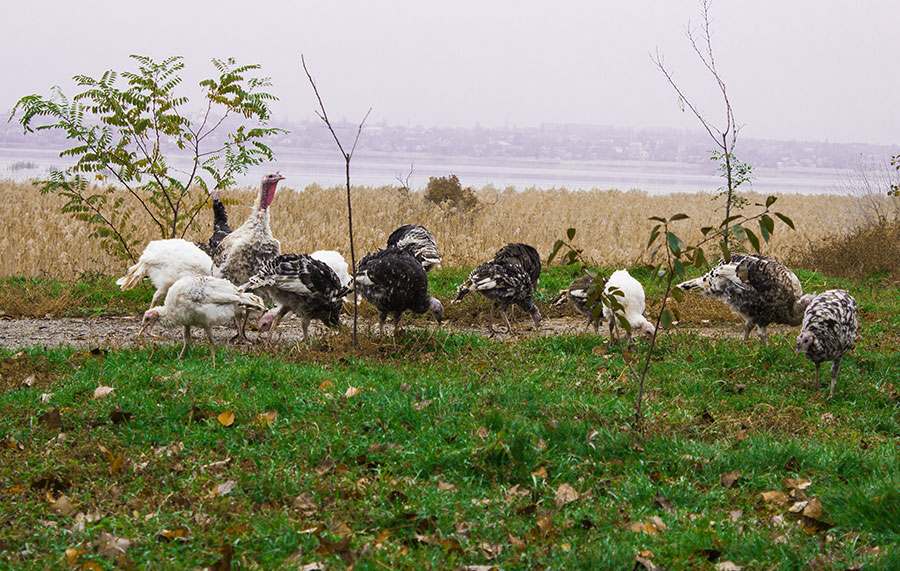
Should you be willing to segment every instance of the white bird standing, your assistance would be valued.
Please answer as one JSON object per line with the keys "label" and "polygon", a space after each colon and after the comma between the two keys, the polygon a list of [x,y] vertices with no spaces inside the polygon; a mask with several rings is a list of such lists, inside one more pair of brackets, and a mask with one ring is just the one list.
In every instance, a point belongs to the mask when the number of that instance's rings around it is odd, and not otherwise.
{"label": "white bird standing", "polygon": [[115,282],[123,290],[129,290],[138,285],[143,278],[148,278],[156,289],[150,305],[151,308],[164,298],[172,285],[183,276],[211,276],[214,269],[213,260],[194,243],[181,239],[153,240],[147,244],[137,263],[130,267],[125,275]]}
{"label": "white bird standing", "polygon": [[611,338],[617,330],[619,317],[623,317],[629,323],[631,331],[626,333],[626,342],[630,342],[633,331],[646,335],[653,335],[656,327],[646,319],[643,314],[646,307],[644,290],[642,285],[623,268],[613,273],[607,281],[604,290],[605,296],[613,298],[623,307],[615,311],[605,304],[603,308],[604,317],[609,321],[610,334]]}
{"label": "white bird standing", "polygon": [[[339,252],[332,250],[319,250],[310,254],[311,257],[327,264],[336,275],[341,285],[348,288],[352,291],[351,278],[349,271],[349,265],[344,258]],[[344,301],[352,302],[352,297],[344,296]]]}
{"label": "white bird standing", "polygon": [[225,279],[207,276],[182,277],[172,285],[167,294],[164,305],[151,308],[145,312],[140,333],[151,329],[157,322],[166,327],[183,326],[184,343],[178,359],[183,357],[191,340],[191,327],[202,327],[206,334],[213,362],[215,364],[214,342],[211,327],[232,320],[236,320],[239,308],[250,308],[265,311],[265,304],[257,295],[239,292],[237,287]]}
{"label": "white bird standing", "polygon": [[857,308],[855,299],[845,290],[828,290],[814,297],[805,311],[800,334],[797,338],[797,352],[803,352],[814,363],[816,372],[816,386],[818,386],[820,364],[824,361],[832,361],[829,397],[833,396],[834,387],[838,374],[842,357],[844,353],[854,348],[858,325],[857,320]]}
{"label": "white bird standing", "polygon": [[698,288],[702,294],[719,300],[729,306],[732,311],[742,316],[745,321],[745,341],[749,338],[750,331],[755,325],[761,343],[765,345],[768,324],[775,323],[797,326],[802,323],[804,312],[813,296],[802,294],[802,287],[797,277],[790,269],[773,259],[759,255],[734,253],[728,261],[723,259],[704,276],[678,284],[679,288],[686,291]]}

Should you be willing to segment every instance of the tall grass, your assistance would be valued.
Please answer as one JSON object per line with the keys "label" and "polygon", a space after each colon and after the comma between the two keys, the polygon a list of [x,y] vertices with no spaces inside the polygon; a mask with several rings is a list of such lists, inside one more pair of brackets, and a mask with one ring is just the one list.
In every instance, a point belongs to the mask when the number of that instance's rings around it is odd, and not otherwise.
{"label": "tall grass", "polygon": [[[710,194],[675,194],[653,197],[641,191],[551,189],[518,191],[486,188],[477,192],[480,206],[470,213],[445,209],[426,201],[422,192],[405,193],[394,186],[353,188],[354,212],[358,224],[357,245],[363,253],[383,246],[389,233],[404,222],[426,225],[436,236],[446,266],[471,266],[487,258],[503,244],[513,241],[532,243],[546,257],[555,241],[570,227],[578,227],[577,246],[584,248],[587,259],[609,267],[647,262],[645,247],[651,225],[647,217],[685,212],[692,218],[684,222],[680,235],[689,242],[700,237],[699,228],[718,222],[724,216]],[[0,237],[0,276],[50,276],[67,280],[89,271],[113,275],[123,272],[127,264],[108,255],[88,237],[89,228],[60,212],[63,200],[55,196],[42,196],[29,183],[1,181],[0,195],[4,208],[0,218],[4,231]],[[322,248],[348,252],[345,204],[341,189],[312,185],[302,190],[281,189],[271,209],[273,231],[285,252],[307,252]],[[782,195],[776,208],[793,219],[798,231],[777,231],[766,253],[782,259],[865,222],[859,212],[859,197],[828,195]],[[247,217],[256,195],[255,188],[226,192],[233,228]],[[206,240],[211,233],[212,215],[210,209],[200,213],[200,222],[190,239]],[[151,225],[145,223],[143,241],[155,239]],[[750,201],[763,201],[765,196],[749,193]],[[873,200],[896,201],[887,196]]]}

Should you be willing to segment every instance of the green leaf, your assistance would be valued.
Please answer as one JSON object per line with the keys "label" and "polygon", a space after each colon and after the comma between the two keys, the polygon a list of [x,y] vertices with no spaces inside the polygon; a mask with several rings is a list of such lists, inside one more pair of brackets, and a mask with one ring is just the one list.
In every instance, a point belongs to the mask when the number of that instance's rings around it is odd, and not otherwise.
{"label": "green leaf", "polygon": [[768,196],[765,203],[765,207],[768,208],[777,201],[777,197],[773,195],[769,195],[771,196]]}
{"label": "green leaf", "polygon": [[684,295],[684,291],[678,288],[674,288],[672,289],[671,290],[671,294],[675,300],[679,302],[682,301]]}
{"label": "green leaf", "polygon": [[774,230],[774,220],[768,215],[764,214],[760,219],[760,223],[761,227],[765,227],[770,235]]}
{"label": "green leaf", "polygon": [[758,237],[748,228],[744,229],[747,239],[751,244],[756,252],[759,253],[760,251],[760,242]]}
{"label": "green leaf", "polygon": [[673,260],[673,267],[675,272],[678,276],[679,280],[684,280],[685,274],[685,268],[681,261],[677,258]]}
{"label": "green leaf", "polygon": [[664,308],[660,314],[660,323],[663,328],[666,329],[670,328],[673,322],[673,316],[671,311],[667,308]]}
{"label": "green leaf", "polygon": [[773,213],[784,223],[788,226],[793,230],[796,230],[794,224],[790,218],[778,212]]}
{"label": "green leaf", "polygon": [[679,255],[684,246],[684,243],[678,236],[671,232],[666,232],[668,246],[671,252],[675,255]]}
{"label": "green leaf", "polygon": [[741,226],[734,226],[730,228],[731,233],[739,240],[743,240],[746,236],[745,229]]}
{"label": "green leaf", "polygon": [[574,228],[568,228],[566,232],[569,241],[573,240],[576,234],[576,229]]}
{"label": "green leaf", "polygon": [[669,218],[669,222],[672,222],[687,219],[689,218],[689,216],[683,213],[678,213]]}
{"label": "green leaf", "polygon": [[707,266],[708,262],[705,256],[704,250],[698,246],[695,250],[694,259],[694,267],[699,268]]}
{"label": "green leaf", "polygon": [[759,219],[759,225],[760,233],[764,241],[768,242],[770,238],[770,234],[769,230],[766,225],[762,219]]}
{"label": "green leaf", "polygon": [[720,227],[721,228],[723,228],[728,225],[732,222],[741,218],[743,217],[740,215],[734,215],[726,218],[721,222]]}
{"label": "green leaf", "polygon": [[651,231],[650,237],[646,248],[649,249],[657,239],[660,233],[660,229],[661,225],[656,224]]}
{"label": "green leaf", "polygon": [[652,216],[648,219],[650,220],[659,222],[664,224],[664,223],[668,222],[664,218],[657,216]]}
{"label": "green leaf", "polygon": [[548,265],[552,263],[553,260],[560,250],[564,244],[564,241],[560,239],[557,239],[554,244],[551,252],[548,258]]}

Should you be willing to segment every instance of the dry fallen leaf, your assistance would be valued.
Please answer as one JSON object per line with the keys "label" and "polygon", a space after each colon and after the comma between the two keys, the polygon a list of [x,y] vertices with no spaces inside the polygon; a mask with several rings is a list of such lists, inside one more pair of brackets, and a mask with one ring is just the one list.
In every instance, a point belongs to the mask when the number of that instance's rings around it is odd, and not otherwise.
{"label": "dry fallen leaf", "polygon": [[443,480],[438,481],[437,489],[440,491],[457,491],[457,486],[453,484],[447,482]]}
{"label": "dry fallen leaf", "polygon": [[99,449],[104,453],[108,462],[110,475],[114,475],[120,471],[124,465],[124,450],[120,451],[118,455],[116,455],[110,450],[101,444],[98,444]]}
{"label": "dry fallen leaf", "polygon": [[731,561],[729,560],[718,563],[715,568],[718,571],[739,571],[743,569],[743,567],[738,565]]}
{"label": "dry fallen leaf", "polygon": [[531,475],[537,477],[546,479],[548,477],[548,473],[545,467],[542,466],[536,470],[531,472]]}
{"label": "dry fallen leaf", "polygon": [[824,514],[823,511],[823,507],[821,501],[817,498],[813,498],[807,502],[806,506],[802,509],[802,515],[809,518],[817,520],[821,520]]}
{"label": "dry fallen leaf", "polygon": [[352,386],[349,386],[347,390],[345,391],[344,396],[346,398],[350,398],[358,395],[362,393],[364,389],[360,389]]}
{"label": "dry fallen leaf", "polygon": [[188,541],[189,531],[187,528],[182,527],[171,530],[163,529],[157,536],[157,541],[168,542],[175,541],[180,542],[184,542]]}
{"label": "dry fallen leaf", "polygon": [[293,506],[301,511],[304,516],[308,517],[314,514],[318,511],[319,507],[313,500],[311,496],[308,492],[304,492],[293,499]]}
{"label": "dry fallen leaf", "polygon": [[115,389],[112,387],[101,385],[94,390],[93,395],[93,399],[100,399],[105,397],[112,393]]}
{"label": "dry fallen leaf", "polygon": [[224,426],[228,427],[232,426],[235,420],[235,415],[233,411],[229,409],[219,414],[217,418],[219,423]]}
{"label": "dry fallen leaf", "polygon": [[236,486],[237,482],[233,480],[229,480],[225,482],[218,484],[213,488],[212,495],[215,496],[221,497],[231,492]]}
{"label": "dry fallen leaf", "polygon": [[733,487],[741,475],[741,470],[735,470],[721,474],[720,483],[723,487],[729,488]]}
{"label": "dry fallen leaf", "polygon": [[38,421],[50,428],[62,428],[63,424],[61,418],[59,407],[55,407],[47,412],[40,415],[39,414]]}
{"label": "dry fallen leaf", "polygon": [[555,492],[554,498],[556,507],[560,507],[578,500],[580,496],[579,492],[573,488],[569,483],[562,483]]}
{"label": "dry fallen leaf", "polygon": [[35,381],[35,376],[36,375],[32,374],[22,380],[23,387],[24,386],[28,388],[32,387]]}
{"label": "dry fallen leaf", "polygon": [[767,503],[776,505],[781,506],[786,504],[789,499],[788,494],[780,490],[774,490],[772,491],[762,492],[760,495],[763,501]]}
{"label": "dry fallen leaf", "polygon": [[[75,505],[73,505],[67,496],[63,495],[55,500],[51,499],[50,510],[58,515],[69,516],[75,513],[76,509]],[[48,499],[49,497],[49,491],[48,493]]]}
{"label": "dry fallen leaf", "polygon": [[120,555],[124,555],[131,546],[132,542],[126,538],[121,538],[105,531],[102,531],[95,543],[100,554],[112,559],[117,559]]}
{"label": "dry fallen leaf", "polygon": [[258,414],[257,419],[257,423],[264,426],[273,426],[277,417],[277,411],[266,411],[266,412]]}
{"label": "dry fallen leaf", "polygon": [[426,408],[436,400],[434,399],[426,399],[412,404],[412,408],[415,410],[420,411]]}
{"label": "dry fallen leaf", "polygon": [[673,502],[669,499],[657,493],[654,498],[654,503],[665,511],[671,513],[675,511],[675,506]]}

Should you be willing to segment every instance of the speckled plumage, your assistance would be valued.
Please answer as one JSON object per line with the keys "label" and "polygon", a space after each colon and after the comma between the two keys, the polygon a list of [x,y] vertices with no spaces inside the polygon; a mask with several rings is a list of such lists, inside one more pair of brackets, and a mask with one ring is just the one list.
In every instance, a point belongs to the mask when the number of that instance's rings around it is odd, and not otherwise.
{"label": "speckled plumage", "polygon": [[304,254],[283,254],[264,264],[262,270],[241,286],[240,291],[256,291],[265,294],[277,305],[260,319],[260,331],[270,330],[270,339],[279,322],[289,313],[293,312],[301,318],[304,340],[308,339],[308,326],[312,319],[318,319],[328,326],[338,326],[342,304],[341,298],[349,289],[341,284],[336,274],[326,263]]}
{"label": "speckled plumage", "polygon": [[753,327],[757,327],[760,340],[765,343],[767,326],[772,323],[791,325],[801,325],[803,313],[811,297],[802,295],[802,287],[796,275],[789,269],[775,260],[764,256],[752,254],[732,254],[730,260],[722,260],[704,276],[681,283],[677,287],[686,291],[697,289],[704,295],[720,300],[745,319],[745,341]]}
{"label": "speckled plumage", "polygon": [[[591,295],[591,287],[595,284],[595,279],[589,275],[584,275],[577,278],[565,289],[560,291],[557,297],[554,301],[554,306],[559,306],[567,302],[574,307],[579,314],[587,318],[587,322],[585,326],[585,331],[589,326],[593,325],[595,333],[598,332],[600,323],[603,317],[602,311],[598,310],[596,317],[593,310],[601,303],[599,293],[595,298],[593,303],[588,306],[588,301]],[[606,283],[601,282],[601,287]]]}
{"label": "speckled plumage", "polygon": [[430,311],[437,321],[441,322],[443,315],[443,308],[440,301],[428,294],[428,277],[421,263],[405,249],[387,248],[367,255],[358,262],[355,274],[355,284],[362,297],[378,309],[380,327],[383,333],[384,324],[388,315],[394,316],[395,334],[398,329],[401,316],[407,310],[420,314]]}
{"label": "speckled plumage", "polygon": [[387,241],[387,248],[398,248],[407,250],[418,260],[422,263],[424,269],[428,272],[435,267],[439,267],[441,259],[434,236],[424,227],[420,225],[411,225],[407,224],[400,227],[393,231]]}
{"label": "speckled plumage", "polygon": [[510,243],[498,250],[493,259],[496,261],[503,261],[521,266],[530,278],[532,286],[532,290],[536,290],[538,286],[542,268],[539,254],[535,248],[527,244],[521,243]]}
{"label": "speckled plumage", "polygon": [[828,290],[815,296],[805,311],[800,334],[797,338],[797,350],[803,352],[815,365],[817,386],[818,382],[820,364],[825,361],[832,361],[830,390],[829,395],[833,395],[834,388],[843,354],[854,348],[858,325],[856,300],[846,290]]}
{"label": "speckled plumage", "polygon": [[213,259],[219,269],[219,275],[237,285],[243,284],[262,269],[264,263],[276,257],[280,252],[280,243],[272,234],[270,229],[268,207],[272,202],[278,182],[284,178],[277,173],[266,175],[262,180],[260,194],[251,213],[242,225],[223,238],[215,250]]}
{"label": "speckled plumage", "polygon": [[512,330],[507,313],[508,307],[514,303],[531,316],[536,329],[540,325],[541,317],[540,312],[533,299],[533,285],[532,278],[523,266],[507,260],[499,260],[495,259],[480,265],[471,272],[466,282],[457,287],[458,293],[453,302],[459,302],[470,292],[477,292],[493,302],[494,309],[500,309],[507,325],[507,332],[511,334]]}

